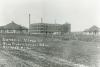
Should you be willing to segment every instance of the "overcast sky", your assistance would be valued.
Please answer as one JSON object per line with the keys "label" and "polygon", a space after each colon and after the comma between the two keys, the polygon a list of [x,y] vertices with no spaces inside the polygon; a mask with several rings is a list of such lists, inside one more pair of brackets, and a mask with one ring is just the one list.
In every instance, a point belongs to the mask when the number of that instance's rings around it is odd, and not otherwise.
{"label": "overcast sky", "polygon": [[24,26],[28,27],[28,15],[30,12],[31,16],[31,23],[36,23],[40,22],[40,18],[43,17],[44,22],[47,23],[55,23],[55,19],[56,19],[56,23],[62,24],[66,22],[70,23],[72,28],[72,31],[81,31],[92,26],[93,25],[98,25],[96,26],[100,27],[100,0],[0,0],[0,26],[3,25],[10,23],[12,20],[16,22],[18,24],[20,24]]}

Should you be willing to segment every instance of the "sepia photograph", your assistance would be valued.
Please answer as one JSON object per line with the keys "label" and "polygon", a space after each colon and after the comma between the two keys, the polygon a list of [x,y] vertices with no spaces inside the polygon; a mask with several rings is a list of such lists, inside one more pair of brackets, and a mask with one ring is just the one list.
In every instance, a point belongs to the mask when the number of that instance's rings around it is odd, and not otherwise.
{"label": "sepia photograph", "polygon": [[100,67],[100,0],[0,0],[0,67]]}

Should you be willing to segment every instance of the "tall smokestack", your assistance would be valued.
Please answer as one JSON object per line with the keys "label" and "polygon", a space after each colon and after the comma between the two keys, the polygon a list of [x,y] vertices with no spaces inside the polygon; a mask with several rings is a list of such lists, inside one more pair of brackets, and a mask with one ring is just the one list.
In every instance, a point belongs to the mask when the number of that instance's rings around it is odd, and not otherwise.
{"label": "tall smokestack", "polygon": [[41,23],[43,23],[43,18],[41,18]]}
{"label": "tall smokestack", "polygon": [[29,15],[29,28],[30,26],[30,13]]}
{"label": "tall smokestack", "polygon": [[[30,12],[29,14],[29,30],[30,30]],[[29,32],[30,32],[30,31],[29,31]]]}
{"label": "tall smokestack", "polygon": [[55,25],[56,23],[56,18],[55,20]]}

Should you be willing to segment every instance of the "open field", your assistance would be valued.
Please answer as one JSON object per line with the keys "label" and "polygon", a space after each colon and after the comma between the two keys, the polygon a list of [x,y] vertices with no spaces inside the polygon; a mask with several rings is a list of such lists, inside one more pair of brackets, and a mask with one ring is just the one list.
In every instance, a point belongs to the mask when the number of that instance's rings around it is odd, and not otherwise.
{"label": "open field", "polygon": [[[23,42],[25,43],[29,44],[27,43],[33,43],[29,41],[31,40],[35,40],[39,41],[39,40],[46,44],[47,45],[49,46],[46,46],[42,47],[44,46],[38,47],[39,46],[35,47],[31,47],[33,48],[27,50],[27,49],[23,50],[25,51],[25,54],[22,49],[21,54],[20,51],[17,51],[17,52],[13,50],[11,51],[9,50],[10,53],[8,53],[14,56],[18,56],[17,57],[22,59],[26,61],[30,59],[30,61],[34,62],[39,65],[44,67],[45,65],[45,67],[48,66],[43,64],[46,64],[48,61],[49,65],[48,63],[49,67],[50,65],[54,65],[56,67],[63,67],[58,64],[59,65],[55,64],[57,65],[54,64],[59,62],[56,61],[61,59],[66,60],[68,60],[66,61],[72,62],[76,64],[83,64],[87,66],[94,67],[92,66],[96,67],[100,67],[100,66],[97,65],[100,65],[100,57],[99,59],[100,53],[100,43],[99,39],[100,40],[99,36],[89,35],[90,36],[86,35],[79,35],[78,37],[78,34],[76,39],[67,39],[69,40],[65,39],[63,40],[61,36],[60,40],[58,37],[54,38],[48,38],[48,40],[45,40],[45,37],[33,36],[26,35],[28,36],[20,35],[10,35],[9,33],[9,36],[7,35],[0,36],[2,39],[2,37],[9,38],[14,38],[19,41],[19,43],[23,41]],[[29,39],[27,40],[28,42],[24,42],[26,40],[22,40],[25,39]],[[42,61],[41,59],[42,57],[42,59],[45,58],[46,58],[46,59]],[[36,55],[38,56],[38,58],[33,56]],[[51,60],[51,59],[55,59],[56,60]],[[38,52],[36,53],[34,54],[34,52]],[[86,40],[91,39],[88,41]],[[71,36],[71,37],[75,38],[72,36]],[[47,58],[52,58],[50,59]],[[32,55],[33,53],[34,55]],[[41,58],[39,58],[40,56]]]}
{"label": "open field", "polygon": [[[34,62],[40,65],[43,65],[43,67],[45,66],[44,64],[48,62],[51,64],[52,65],[54,65],[54,63],[49,62],[50,60],[53,61],[51,59],[55,58],[59,58],[55,60],[58,60],[61,58],[65,60],[67,60],[71,62],[73,62],[77,64],[83,64],[87,66],[90,66],[91,67],[95,65],[95,67],[100,67],[96,65],[99,65],[100,57],[99,59],[100,54],[99,41],[98,43],[96,42],[91,42],[75,41],[60,41],[62,42],[55,41],[57,42],[52,42],[47,44],[51,45],[47,48],[43,47],[31,50],[24,50],[25,52],[25,54],[22,50],[21,52],[16,50],[15,51],[13,50],[9,51],[12,52],[9,54],[11,54],[18,57],[23,59],[26,60]],[[58,67],[58,66],[62,67],[59,65],[56,66]],[[35,54],[34,52],[35,50]],[[56,62],[58,61],[54,61]],[[47,59],[44,59],[45,58]]]}
{"label": "open field", "polygon": [[87,42],[81,41],[74,40],[70,41],[60,41],[52,42],[48,43],[50,46],[46,48],[35,49],[35,51],[37,51],[43,53],[44,53],[51,56],[51,55],[54,56],[62,58],[68,60],[72,62],[78,63],[91,66],[91,65],[94,66],[92,65],[97,65],[100,63],[98,61],[100,60],[99,55],[100,57],[100,44],[99,46],[100,43],[98,42]]}

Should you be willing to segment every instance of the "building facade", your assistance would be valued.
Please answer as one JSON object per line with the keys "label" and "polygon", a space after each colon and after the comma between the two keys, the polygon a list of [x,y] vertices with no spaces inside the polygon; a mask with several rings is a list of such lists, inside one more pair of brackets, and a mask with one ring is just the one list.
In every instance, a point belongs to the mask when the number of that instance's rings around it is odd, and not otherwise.
{"label": "building facade", "polygon": [[41,34],[42,33],[46,33],[49,34],[47,33],[58,34],[58,33],[61,34],[71,32],[71,24],[66,23],[64,24],[55,24],[41,23],[33,23],[35,24],[30,24],[29,31],[31,33]]}

